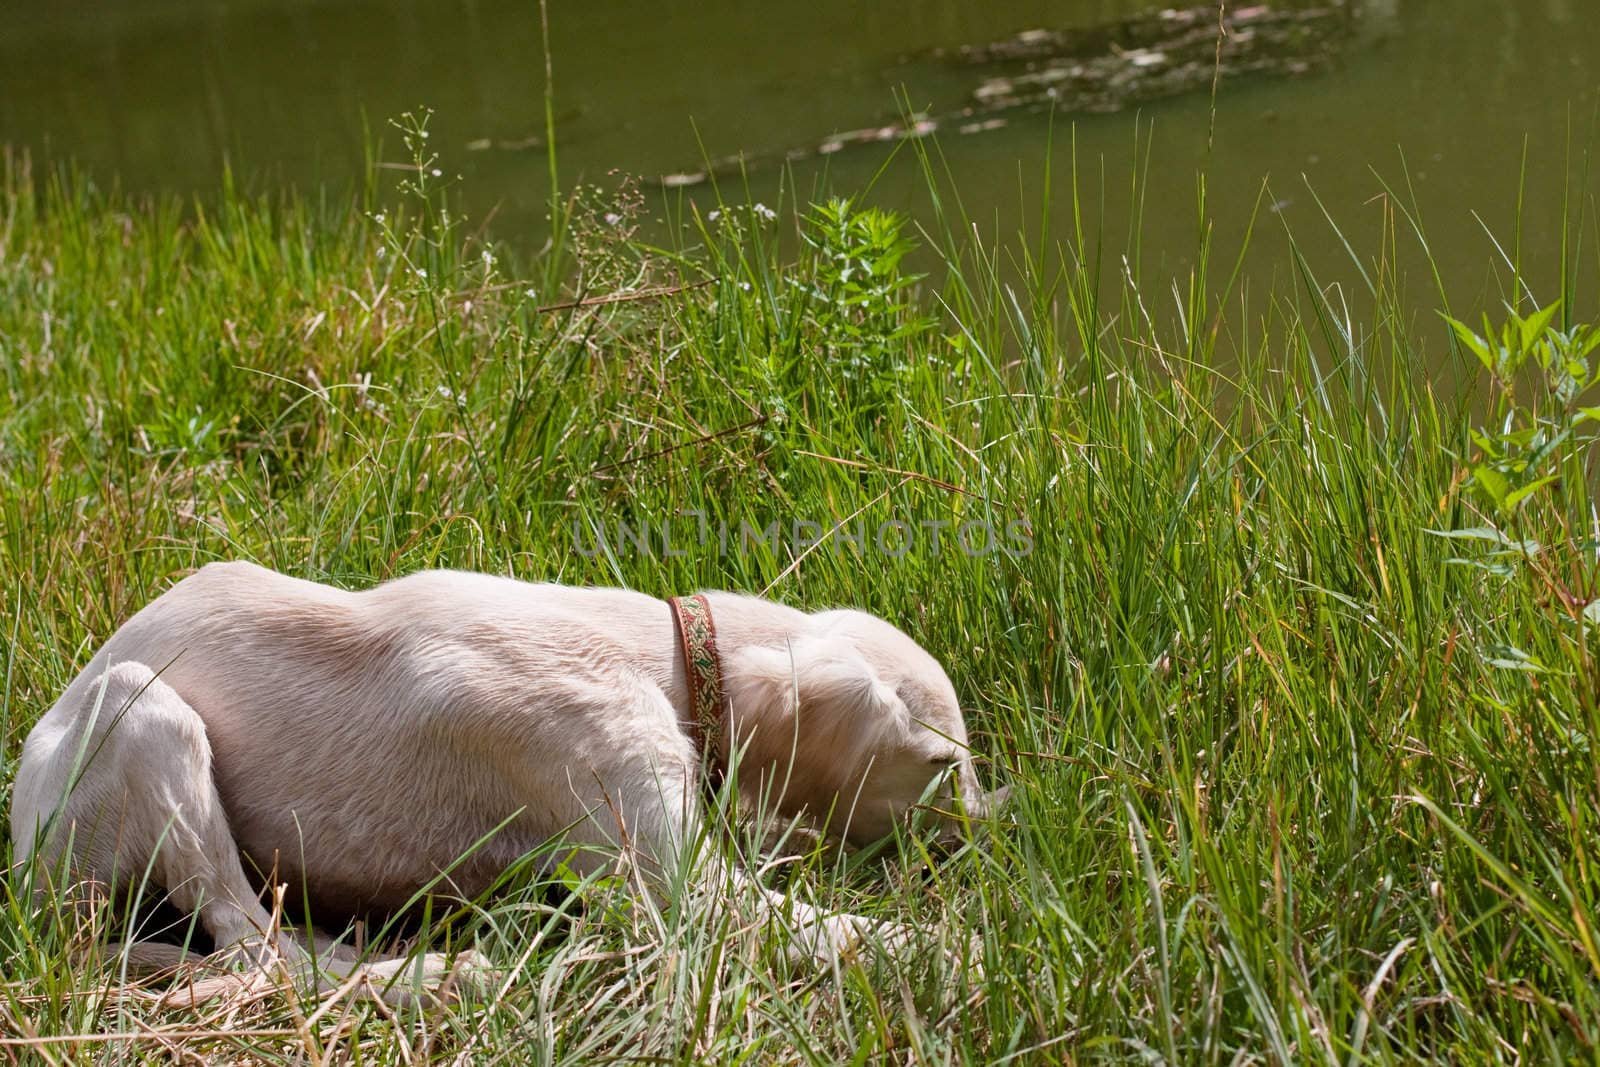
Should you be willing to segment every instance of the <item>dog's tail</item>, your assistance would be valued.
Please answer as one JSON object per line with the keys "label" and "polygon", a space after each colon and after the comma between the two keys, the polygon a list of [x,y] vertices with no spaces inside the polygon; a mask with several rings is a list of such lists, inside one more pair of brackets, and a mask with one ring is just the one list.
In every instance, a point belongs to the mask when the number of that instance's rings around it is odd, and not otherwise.
{"label": "dog's tail", "polygon": [[201,963],[205,957],[180,945],[156,941],[136,941],[125,943],[116,943],[106,946],[106,957],[126,963],[126,973],[131,977],[138,977],[143,979],[169,977]]}
{"label": "dog's tail", "polygon": [[136,995],[155,999],[161,1007],[195,1006],[227,994],[252,991],[262,985],[272,985],[260,971],[216,974],[201,978],[199,975],[208,957],[179,945],[156,941],[136,941],[107,945],[107,958],[125,962],[125,973],[131,979],[138,979],[141,984],[171,979],[171,987],[165,990],[142,990]]}

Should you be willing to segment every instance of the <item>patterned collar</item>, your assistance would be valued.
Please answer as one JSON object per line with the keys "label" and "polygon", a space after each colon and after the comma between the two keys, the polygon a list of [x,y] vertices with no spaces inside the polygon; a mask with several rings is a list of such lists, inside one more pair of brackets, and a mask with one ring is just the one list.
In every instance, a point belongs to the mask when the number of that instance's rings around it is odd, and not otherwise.
{"label": "patterned collar", "polygon": [[688,688],[691,717],[689,724],[690,736],[701,756],[709,784],[719,787],[724,773],[723,754],[726,711],[721,664],[716,641],[716,632],[707,598],[702,593],[687,597],[676,597],[669,600],[678,629]]}

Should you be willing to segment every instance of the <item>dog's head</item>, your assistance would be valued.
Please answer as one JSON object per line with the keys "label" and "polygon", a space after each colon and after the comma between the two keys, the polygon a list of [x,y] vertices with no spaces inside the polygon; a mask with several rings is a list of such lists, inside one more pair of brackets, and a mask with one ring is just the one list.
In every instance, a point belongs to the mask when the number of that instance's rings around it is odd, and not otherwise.
{"label": "dog's head", "polygon": [[725,669],[738,744],[744,746],[740,780],[765,791],[781,812],[828,816],[830,826],[858,844],[883,837],[924,798],[953,826],[964,818],[984,818],[1000,796],[980,791],[963,717],[953,686],[938,661],[893,625],[862,611],[844,610],[813,614],[808,631],[778,647],[747,646],[734,653]]}

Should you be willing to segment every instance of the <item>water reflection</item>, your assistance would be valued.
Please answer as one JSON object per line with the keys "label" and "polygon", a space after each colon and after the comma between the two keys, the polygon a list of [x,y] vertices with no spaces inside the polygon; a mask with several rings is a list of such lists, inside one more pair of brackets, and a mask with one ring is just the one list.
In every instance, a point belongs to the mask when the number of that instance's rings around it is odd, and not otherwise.
{"label": "water reflection", "polygon": [[[475,214],[495,208],[498,233],[534,242],[546,196],[542,104],[543,68],[537,6],[521,0],[128,0],[75,3],[17,0],[0,7],[0,139],[81,163],[134,189],[211,190],[227,157],[243,172],[302,185],[359,175],[367,129],[422,103],[436,109],[436,142]],[[1223,227],[1240,227],[1264,178],[1274,203],[1317,252],[1337,256],[1301,176],[1354,231],[1373,228],[1374,167],[1399,182],[1401,154],[1426,205],[1431,234],[1469,292],[1485,294],[1485,245],[1472,209],[1506,232],[1525,138],[1531,148],[1530,205],[1558,204],[1570,125],[1581,148],[1588,137],[1600,72],[1600,35],[1586,32],[1574,0],[1362,0],[1355,38],[1328,70],[1297,79],[1242,80],[1220,98],[1210,176]],[[601,178],[614,168],[646,176],[688,169],[725,155],[772,158],[898,119],[897,91],[913,110],[934,110],[973,94],[971,71],[929,57],[1008,38],[1023,30],[1069,31],[1146,17],[1163,6],[1135,0],[938,0],[901,6],[825,0],[790,6],[714,0],[689,6],[619,1],[551,7],[563,180]],[[1151,265],[1181,269],[1193,241],[1194,169],[1204,161],[1211,118],[1207,93],[1182,91],[1112,115],[1055,117],[1056,175],[1066,174],[1071,131],[1089,176],[1108,175],[1091,193],[1109,234],[1126,232],[1135,115],[1156,129],[1143,237]],[[1035,215],[1050,115],[1041,107],[967,136],[941,136],[941,147],[971,211],[1007,231]],[[794,165],[805,189],[823,172],[842,188],[865,187],[892,148],[846,145]],[[893,206],[920,207],[920,180],[909,166],[892,168],[872,194]],[[776,202],[782,167],[752,173],[755,196]],[[1528,248],[1555,247],[1552,224],[1533,220],[1523,234]]]}

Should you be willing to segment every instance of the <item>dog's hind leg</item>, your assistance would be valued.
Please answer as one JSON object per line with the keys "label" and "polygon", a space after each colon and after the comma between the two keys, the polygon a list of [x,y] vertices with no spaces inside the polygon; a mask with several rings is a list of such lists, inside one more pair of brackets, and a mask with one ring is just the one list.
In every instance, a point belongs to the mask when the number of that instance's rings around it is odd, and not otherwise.
{"label": "dog's hind leg", "polygon": [[[64,857],[72,880],[91,879],[114,892],[145,882],[165,890],[174,906],[196,914],[218,948],[261,948],[271,936],[271,918],[249,885],[212,776],[210,747],[203,721],[181,696],[143,664],[125,661],[110,667],[88,686],[76,685],[43,719],[27,740],[16,778],[12,825],[17,860],[34,859],[35,888],[41,892]],[[286,942],[278,947],[288,956],[299,957],[298,949]]]}
{"label": "dog's hind leg", "polygon": [[[12,820],[15,859],[25,867],[32,858],[35,892],[44,893],[63,858],[71,880],[93,880],[113,892],[144,883],[165,890],[175,907],[196,914],[218,949],[267,967],[277,957],[297,979],[327,994],[348,978],[357,978],[355,992],[401,1006],[451,983],[481,988],[498,975],[484,959],[471,951],[452,958],[439,954],[356,965],[344,952],[327,952],[319,969],[298,942],[278,931],[248,881],[212,775],[211,752],[203,719],[183,698],[145,665],[131,661],[115,664],[87,685],[75,684],[29,735],[17,773]],[[171,947],[132,945],[128,957],[136,968],[181,963],[186,954]],[[214,996],[230,987],[230,979],[201,982]],[[183,994],[204,997],[193,987]]]}

